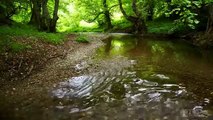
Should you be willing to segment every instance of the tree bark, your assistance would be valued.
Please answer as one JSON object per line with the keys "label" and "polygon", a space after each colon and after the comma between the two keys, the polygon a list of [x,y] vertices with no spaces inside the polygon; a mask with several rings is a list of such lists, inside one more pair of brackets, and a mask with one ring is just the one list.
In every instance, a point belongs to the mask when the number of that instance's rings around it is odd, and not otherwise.
{"label": "tree bark", "polygon": [[207,24],[206,33],[209,34],[211,33],[212,35],[213,31],[213,4],[209,3],[211,4],[208,6],[208,12],[209,12],[208,16],[208,20]]}
{"label": "tree bark", "polygon": [[42,14],[41,25],[41,29],[44,31],[48,31],[49,30],[50,18],[49,12],[47,6],[48,0],[42,0]]}
{"label": "tree bark", "polygon": [[31,0],[31,10],[32,14],[31,12],[31,18],[29,24],[36,26],[38,29],[41,29],[40,23],[41,21],[41,2],[36,0]]}
{"label": "tree bark", "polygon": [[31,8],[32,13],[31,18],[29,24],[31,24],[35,26],[40,30],[43,31],[52,32],[56,32],[56,25],[58,18],[58,12],[59,4],[59,0],[55,0],[54,10],[53,14],[53,18],[51,19],[48,8],[47,4],[48,2],[48,0],[31,0],[32,7]]}
{"label": "tree bark", "polygon": [[51,19],[49,28],[49,32],[56,32],[56,28],[57,20],[59,19],[58,15],[59,1],[60,0],[55,0],[55,3],[53,15],[53,19]]}
{"label": "tree bark", "polygon": [[112,26],[110,14],[109,9],[107,4],[107,0],[103,0],[104,13],[105,17],[105,21],[107,25],[106,29],[108,30],[112,28],[114,26]]}

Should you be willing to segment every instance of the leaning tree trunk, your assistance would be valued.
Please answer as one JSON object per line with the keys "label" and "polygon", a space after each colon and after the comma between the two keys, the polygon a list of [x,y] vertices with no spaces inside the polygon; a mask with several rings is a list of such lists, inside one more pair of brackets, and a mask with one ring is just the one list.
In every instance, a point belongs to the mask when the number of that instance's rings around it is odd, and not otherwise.
{"label": "leaning tree trunk", "polygon": [[135,15],[136,16],[128,16],[122,5],[122,1],[120,0],[118,0],[120,9],[125,18],[133,24],[133,28],[132,28],[134,32],[136,32],[138,34],[143,34],[147,32],[147,27],[145,23],[145,21],[142,17],[141,12],[140,14],[137,8],[136,1],[137,0],[132,0],[132,10],[134,11]]}
{"label": "leaning tree trunk", "polygon": [[53,17],[50,22],[49,31],[50,32],[56,32],[56,28],[57,20],[59,19],[58,15],[59,1],[60,0],[55,0],[55,4],[54,8]]}
{"label": "leaning tree trunk", "polygon": [[107,25],[107,28],[106,29],[108,30],[112,28],[113,27],[111,21],[110,13],[108,8],[107,1],[105,0],[103,0],[104,13],[105,17],[105,21]]}

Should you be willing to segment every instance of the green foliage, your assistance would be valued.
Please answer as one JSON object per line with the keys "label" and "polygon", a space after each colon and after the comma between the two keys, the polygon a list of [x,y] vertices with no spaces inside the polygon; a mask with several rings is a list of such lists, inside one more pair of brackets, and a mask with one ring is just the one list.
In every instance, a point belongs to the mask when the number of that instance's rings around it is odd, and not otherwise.
{"label": "green foliage", "polygon": [[118,19],[120,20],[113,21],[114,28],[112,29],[117,30],[124,30],[132,27],[132,23],[124,19]]}
{"label": "green foliage", "polygon": [[84,28],[80,28],[85,26],[80,26],[80,22],[83,21],[88,21],[91,19],[95,18],[96,14],[98,14],[100,10],[100,3],[102,2],[96,2],[96,0],[85,0],[79,1],[73,0],[62,0],[60,4],[59,11],[59,18],[57,27],[59,31],[75,31],[84,30]]}
{"label": "green foliage", "polygon": [[199,22],[196,17],[197,17],[198,14],[195,12],[193,11],[196,9],[201,7],[202,2],[200,1],[193,1],[185,0],[181,1],[177,0],[173,0],[171,4],[177,8],[175,8],[173,9],[167,13],[165,14],[168,16],[175,13],[175,14],[179,15],[179,18],[175,21],[178,23],[182,23],[193,29],[195,29],[196,26]]}
{"label": "green foliage", "polygon": [[153,1],[155,2],[154,5],[154,9],[153,7],[154,11],[153,18],[156,19],[161,17],[165,15],[164,14],[168,11],[168,3],[165,2],[165,0],[161,0],[155,1],[157,0]]}
{"label": "green foliage", "polygon": [[60,4],[58,13],[59,19],[57,23],[57,27],[58,31],[62,31],[63,32],[69,30],[73,28],[77,28],[79,25],[78,21],[79,22],[80,21],[79,16],[75,15],[77,14],[75,10],[73,9],[75,9],[72,2],[69,1],[71,0],[61,0],[61,3]]}
{"label": "green foliage", "polygon": [[[71,0],[62,0],[61,4],[60,5],[59,15],[59,19],[57,27],[59,31],[82,31],[80,30],[87,31],[103,31],[106,26],[106,22],[104,14],[103,14],[105,10],[102,2],[104,1],[102,0],[83,0],[79,1],[77,0],[73,0],[70,2]],[[112,17],[114,13],[119,11],[117,3],[117,0],[110,0],[112,1],[107,0],[108,9],[110,12],[110,17]]]}
{"label": "green foliage", "polygon": [[14,3],[16,7],[18,7],[21,9],[17,9],[16,14],[15,14],[10,18],[13,20],[20,23],[26,23],[30,21],[31,13],[31,9],[29,3],[26,1],[21,3],[17,2]]}
{"label": "green foliage", "polygon": [[170,34],[174,32],[175,31],[171,31],[175,26],[174,22],[172,20],[166,19],[156,19],[156,20],[148,22],[148,32],[151,33],[155,33]]}
{"label": "green foliage", "polygon": [[80,35],[74,40],[80,43],[89,43],[88,37],[85,35]]}
{"label": "green foliage", "polygon": [[[114,27],[114,30],[121,29],[127,29],[131,27],[131,23],[127,22],[122,15],[118,4],[118,0],[107,0],[107,5],[108,9],[104,8],[103,1],[104,0],[60,0],[60,4],[58,13],[59,19],[57,23],[57,27],[58,31],[63,32],[65,31],[78,32],[82,31],[87,32],[95,31],[96,32],[100,32],[104,31],[105,24],[106,20],[105,21],[104,11],[109,10],[112,23]],[[211,4],[213,1],[211,0],[174,0],[169,1],[163,0],[136,0],[137,10],[145,20],[151,16],[155,21],[148,22],[149,32],[154,33],[168,33],[169,29],[170,33],[181,30],[187,26],[192,29],[196,29],[197,24],[200,22],[198,18],[200,14],[204,14],[198,12],[202,5],[206,6],[207,4]],[[31,7],[31,4],[29,0],[2,0],[0,3],[0,18],[11,15],[11,19],[17,22],[22,23],[28,23],[32,14]],[[42,38],[43,40],[48,42],[57,44],[63,41],[63,34],[47,34],[43,32],[38,32],[35,28],[23,26],[20,27],[24,29],[19,29],[20,24],[18,27],[13,27],[12,29],[6,28],[2,31],[0,31],[3,35],[6,29],[6,34],[30,36]],[[132,0],[122,0],[123,6],[124,9],[129,16],[137,17],[136,13],[132,9]],[[176,24],[174,24],[170,21],[165,21],[165,23],[161,21],[156,20],[165,15],[169,17],[174,17]],[[54,7],[54,0],[48,0],[48,12],[52,15]],[[54,16],[50,16],[51,18]]]}

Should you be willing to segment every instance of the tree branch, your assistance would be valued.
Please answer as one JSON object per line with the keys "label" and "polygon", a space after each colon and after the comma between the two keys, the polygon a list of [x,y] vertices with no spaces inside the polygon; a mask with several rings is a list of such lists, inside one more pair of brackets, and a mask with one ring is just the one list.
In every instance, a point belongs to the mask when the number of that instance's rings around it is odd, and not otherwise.
{"label": "tree branch", "polygon": [[117,6],[119,6],[119,4],[115,4],[117,5],[114,5],[110,7],[109,6],[109,11],[113,8]]}
{"label": "tree branch", "polygon": [[136,0],[132,0],[132,6],[133,12],[134,12],[136,16],[140,16],[140,12],[139,14],[136,3]]}
{"label": "tree branch", "polygon": [[120,0],[118,0],[120,9],[124,17],[128,20],[129,20],[129,17],[124,9],[122,5],[122,1]]}
{"label": "tree branch", "polygon": [[97,14],[95,18],[91,20],[86,21],[89,23],[95,22],[94,21],[102,14],[104,14],[103,10],[102,12],[98,13],[100,14]]}
{"label": "tree branch", "polygon": [[[104,14],[104,11],[103,11],[99,13],[95,16],[95,18],[91,20],[88,20],[87,22],[91,23],[95,21],[101,14]],[[119,5],[120,4],[115,4],[117,5],[114,5],[110,7],[109,6],[109,11],[113,8]]]}

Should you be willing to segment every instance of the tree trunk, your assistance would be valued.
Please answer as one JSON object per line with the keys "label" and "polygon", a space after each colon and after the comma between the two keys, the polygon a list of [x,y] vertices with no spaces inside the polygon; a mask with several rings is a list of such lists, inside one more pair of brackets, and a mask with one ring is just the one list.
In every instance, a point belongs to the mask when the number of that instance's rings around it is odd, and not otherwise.
{"label": "tree trunk", "polygon": [[135,33],[139,34],[143,34],[147,32],[147,27],[145,23],[145,21],[142,17],[141,13],[139,13],[136,3],[136,0],[132,0],[132,9],[134,12],[136,16],[128,16],[124,9],[123,10],[122,1],[120,0],[118,0],[120,9],[125,18],[133,24],[133,28],[132,29]]}
{"label": "tree trunk", "polygon": [[142,34],[147,32],[147,27],[145,23],[145,19],[144,21],[143,17],[140,12],[139,12],[136,4],[137,0],[132,0],[132,8],[137,17],[136,21],[134,22],[134,26],[136,29],[136,33]]}
{"label": "tree trunk", "polygon": [[58,12],[59,4],[59,0],[55,0],[54,12],[53,13],[53,17],[51,20],[47,4],[48,2],[48,0],[31,0],[31,4],[32,4],[31,10],[32,14],[31,17],[29,24],[31,24],[35,26],[40,30],[50,32],[56,32],[56,25],[58,18]]}
{"label": "tree trunk", "polygon": [[31,18],[29,24],[33,25],[37,27],[39,30],[41,28],[40,24],[41,20],[41,5],[40,1],[35,0],[31,0],[31,5],[32,3],[31,10],[32,13]]}
{"label": "tree trunk", "polygon": [[58,15],[59,1],[60,0],[55,0],[55,3],[53,15],[53,19],[51,19],[49,28],[49,32],[56,32],[56,28],[57,20],[59,19]]}
{"label": "tree trunk", "polygon": [[105,0],[103,0],[104,12],[105,17],[105,21],[107,25],[107,28],[106,29],[108,30],[112,28],[113,27],[111,21],[110,13],[108,8],[107,1]]}
{"label": "tree trunk", "polygon": [[210,3],[208,7],[209,14],[208,15],[208,20],[207,24],[206,33],[209,34],[211,33],[212,35],[213,31],[213,4]]}
{"label": "tree trunk", "polygon": [[50,19],[49,11],[48,10],[47,6],[48,0],[42,0],[42,13],[41,26],[41,30],[45,31],[49,31]]}

